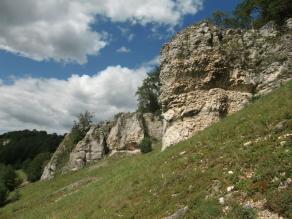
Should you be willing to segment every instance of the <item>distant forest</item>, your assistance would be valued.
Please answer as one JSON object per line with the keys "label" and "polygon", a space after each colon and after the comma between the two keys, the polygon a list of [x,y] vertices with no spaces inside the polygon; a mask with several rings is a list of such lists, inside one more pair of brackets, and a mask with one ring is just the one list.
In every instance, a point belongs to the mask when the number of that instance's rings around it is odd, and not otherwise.
{"label": "distant forest", "polygon": [[[50,159],[52,155],[64,137],[56,134],[48,134],[44,131],[40,131],[32,130],[34,131],[25,130],[23,131],[18,131],[10,132],[0,135],[0,206],[19,199],[20,195],[15,189],[22,183],[27,180],[31,182],[39,180],[43,171],[44,166]],[[17,172],[22,172],[26,175],[23,179]]]}
{"label": "distant forest", "polygon": [[23,168],[23,165],[34,159],[38,154],[45,153],[53,153],[56,149],[64,137],[56,134],[49,134],[45,131],[40,131],[32,130],[34,131],[25,130],[23,131],[18,131],[10,132],[0,135],[0,163],[7,165],[10,165],[14,167],[14,169],[19,169]]}

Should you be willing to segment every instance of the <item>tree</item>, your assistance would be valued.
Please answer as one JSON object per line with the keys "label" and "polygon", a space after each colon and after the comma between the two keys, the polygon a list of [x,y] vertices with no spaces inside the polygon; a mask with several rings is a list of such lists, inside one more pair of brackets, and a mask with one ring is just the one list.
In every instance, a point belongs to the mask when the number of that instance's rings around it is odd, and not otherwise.
{"label": "tree", "polygon": [[24,169],[27,175],[27,177],[30,182],[34,182],[40,179],[41,176],[43,171],[45,162],[49,160],[51,156],[50,153],[43,153],[39,154],[29,163],[25,169]]}
{"label": "tree", "polygon": [[10,166],[6,166],[2,164],[0,164],[0,206],[4,204],[5,204],[7,198],[10,190],[11,191],[12,191],[17,187],[18,183],[17,176],[12,167]]}
{"label": "tree", "polygon": [[62,140],[64,136],[59,136],[56,134],[48,134],[44,131],[33,131],[25,130],[23,131],[18,131],[10,132],[0,135],[0,142],[7,141],[6,147],[0,147],[0,163],[7,165],[12,165],[14,169],[21,169],[25,165],[24,161],[34,159],[38,154],[47,152],[52,153],[54,152]]}
{"label": "tree", "polygon": [[77,117],[77,121],[74,121],[74,125],[73,129],[75,128],[79,129],[82,133],[86,133],[87,132],[89,128],[92,123],[92,120],[94,116],[93,113],[88,112],[90,111],[85,111],[84,113],[80,113]]}
{"label": "tree", "polygon": [[17,187],[18,183],[17,176],[14,170],[11,166],[6,166],[2,164],[0,164],[0,182],[2,182],[9,191],[12,191]]}
{"label": "tree", "polygon": [[251,19],[256,27],[260,27],[269,22],[270,21],[275,21],[278,25],[282,25],[286,20],[292,16],[292,5],[290,0],[245,0],[239,4],[236,8],[234,14],[237,16],[239,16]]}
{"label": "tree", "polygon": [[225,28],[237,28],[239,24],[238,23],[235,17],[233,17],[226,13],[222,11],[218,10],[216,11],[214,11],[211,17],[206,20],[210,22],[217,26],[219,26]]}
{"label": "tree", "polygon": [[3,182],[0,181],[0,206],[4,205],[5,202],[8,196],[9,191],[6,186],[5,186]]}
{"label": "tree", "polygon": [[161,104],[159,103],[160,87],[160,68],[158,67],[152,71],[148,73],[146,78],[143,81],[142,86],[139,87],[136,93],[138,97],[138,112],[147,113],[149,112],[154,113],[158,115],[161,114]]}
{"label": "tree", "polygon": [[234,14],[229,15],[223,12],[219,11],[215,11],[212,16],[208,20],[216,25],[226,28],[259,28],[261,27],[270,21],[275,21],[278,26],[281,26],[288,18],[292,17],[292,5],[290,0],[244,0],[239,4],[237,5],[233,13]]}

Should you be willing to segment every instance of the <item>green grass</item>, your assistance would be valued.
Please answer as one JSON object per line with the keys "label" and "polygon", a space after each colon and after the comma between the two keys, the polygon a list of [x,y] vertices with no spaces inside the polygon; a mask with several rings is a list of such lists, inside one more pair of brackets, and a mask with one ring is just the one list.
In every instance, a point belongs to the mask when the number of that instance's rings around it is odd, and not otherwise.
{"label": "green grass", "polygon": [[[53,180],[46,182],[39,182],[30,184],[20,189],[21,197],[19,201],[9,204],[0,210],[0,218],[22,218],[27,219],[42,218],[67,219],[82,218],[160,218],[170,215],[186,205],[190,208],[184,218],[210,219],[215,218],[255,218],[256,209],[246,209],[240,205],[239,200],[244,193],[244,199],[262,200],[267,197],[271,210],[276,211],[287,217],[292,211],[288,209],[291,205],[289,197],[285,196],[285,189],[279,194],[278,189],[279,183],[292,176],[292,152],[291,141],[282,146],[278,137],[292,132],[292,82],[289,83],[266,97],[260,98],[243,110],[220,121],[186,141],[180,143],[161,153],[159,144],[152,152],[144,155],[117,157],[106,159],[97,164],[88,167],[80,171],[62,176],[58,176]],[[235,191],[230,199],[226,199],[225,206],[231,206],[229,213],[223,214],[223,206],[219,204],[218,198],[227,194],[226,188],[231,185],[235,185]],[[280,131],[274,131],[274,126],[284,120],[288,120],[286,129]],[[216,179],[220,185],[215,192],[212,188]],[[253,141],[251,145],[244,147],[243,143]],[[275,194],[278,194],[276,199],[268,198]],[[273,182],[275,176],[279,178],[279,182]],[[255,172],[249,177],[244,176],[250,172]],[[231,176],[228,171],[234,171]],[[253,142],[260,137],[257,142]]]}

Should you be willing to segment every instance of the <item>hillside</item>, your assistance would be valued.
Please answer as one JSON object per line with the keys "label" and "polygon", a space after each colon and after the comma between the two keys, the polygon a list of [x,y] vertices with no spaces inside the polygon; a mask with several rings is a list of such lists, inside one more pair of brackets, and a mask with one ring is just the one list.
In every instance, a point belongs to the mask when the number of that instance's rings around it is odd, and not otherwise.
{"label": "hillside", "polygon": [[52,180],[34,183],[20,189],[21,199],[0,209],[0,218],[61,218],[161,218],[171,215],[176,212],[186,218],[254,218],[256,214],[262,218],[277,217],[276,213],[286,218],[292,218],[292,179],[292,149],[292,81],[266,96],[256,100],[251,104],[242,110],[221,120],[195,135],[190,139],[177,144],[161,153],[160,149],[161,145],[157,145],[154,151],[146,155],[126,156],[122,158],[114,156],[79,171],[56,177]]}

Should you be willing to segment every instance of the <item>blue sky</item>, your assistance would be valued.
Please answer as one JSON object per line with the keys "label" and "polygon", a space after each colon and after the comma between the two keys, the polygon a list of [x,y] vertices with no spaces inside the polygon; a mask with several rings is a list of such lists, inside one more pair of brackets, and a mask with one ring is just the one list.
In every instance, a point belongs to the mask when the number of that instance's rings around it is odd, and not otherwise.
{"label": "blue sky", "polygon": [[[209,16],[215,10],[232,11],[241,0],[122,0],[92,0],[84,1],[78,0],[64,1],[49,0],[45,1],[35,0],[29,0],[25,2],[20,0],[1,0],[0,5],[0,100],[10,106],[0,106],[0,132],[26,128],[30,129],[34,128],[47,130],[51,132],[64,132],[68,130],[74,117],[80,112],[87,109],[96,113],[97,120],[107,119],[119,111],[134,111],[136,104],[135,91],[145,75],[157,61],[161,46],[168,41],[171,36],[185,27]],[[120,83],[113,86],[111,81],[118,78]],[[95,92],[104,93],[96,96]],[[96,107],[102,104],[106,107]],[[60,117],[66,118],[60,122]],[[118,96],[121,92],[124,96]],[[124,91],[119,90],[124,87]],[[58,104],[57,99],[61,99]],[[79,88],[75,90],[74,86]],[[108,89],[108,93],[104,91]]]}

